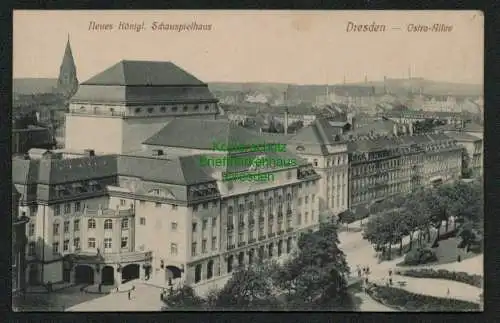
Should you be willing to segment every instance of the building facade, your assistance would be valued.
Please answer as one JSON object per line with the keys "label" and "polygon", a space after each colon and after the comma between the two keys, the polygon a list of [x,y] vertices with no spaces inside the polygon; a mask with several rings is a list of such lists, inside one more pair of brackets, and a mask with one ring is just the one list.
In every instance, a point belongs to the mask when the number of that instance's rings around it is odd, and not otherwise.
{"label": "building facade", "polygon": [[472,176],[482,176],[483,172],[483,140],[477,136],[472,135],[465,132],[455,131],[451,131],[446,134],[464,148],[463,157],[464,162],[463,166],[467,168],[466,171],[470,170]]}
{"label": "building facade", "polygon": [[462,148],[456,141],[442,133],[433,134],[369,137],[352,139],[347,142],[349,153],[349,209],[355,209],[361,206],[368,207],[393,195],[410,192],[419,186],[433,185],[459,179],[461,175],[462,155]]}
{"label": "building facade", "polygon": [[14,186],[13,188],[12,193],[12,260],[11,264],[12,282],[11,290],[14,297],[25,292],[26,284],[26,277],[25,273],[26,269],[26,259],[25,254],[27,241],[26,234],[26,223],[30,220],[23,216],[19,216],[19,209],[18,207],[20,195]]}
{"label": "building facade", "polygon": [[[301,231],[316,229],[320,225],[317,192],[319,176],[310,164],[293,154],[285,152],[249,152],[233,155],[213,150],[213,140],[225,141],[238,139],[239,143],[258,144],[262,139],[226,121],[214,120],[176,119],[146,141],[142,153],[115,155],[99,155],[91,151],[68,157],[61,153],[49,152],[26,159],[13,159],[13,182],[19,190],[26,192],[18,209],[29,217],[27,254],[28,270],[26,277],[31,284],[63,281],[90,283],[119,284],[125,280],[139,278],[166,282],[177,279],[196,285],[217,281],[229,275],[239,265],[246,265],[266,258],[283,256],[291,252]],[[245,172],[256,167],[260,173],[273,173],[272,180],[260,182],[247,182],[239,180],[225,180],[224,174],[230,172]],[[237,158],[250,161],[250,165],[200,166],[200,159],[207,155],[214,159],[223,158],[225,154],[226,159]],[[297,162],[281,167],[255,166],[261,159],[292,160]],[[200,132],[201,136],[192,136],[193,129]]]}
{"label": "building facade", "polygon": [[330,122],[325,119],[318,119],[309,126],[300,129],[297,134],[292,136],[288,139],[287,143],[291,150],[309,162],[320,176],[318,191],[320,212],[330,211],[337,215],[348,209],[348,154],[347,145],[339,140],[343,131],[341,127],[334,127]]}
{"label": "building facade", "polygon": [[205,118],[214,119],[218,112],[217,101],[209,90],[207,85],[171,62],[125,61],[121,61],[86,81],[81,84],[77,92],[70,101],[69,113],[66,114],[65,131],[65,148],[76,150],[93,149],[99,153],[123,153],[139,150],[142,142],[160,130],[170,121],[178,117],[193,118]]}

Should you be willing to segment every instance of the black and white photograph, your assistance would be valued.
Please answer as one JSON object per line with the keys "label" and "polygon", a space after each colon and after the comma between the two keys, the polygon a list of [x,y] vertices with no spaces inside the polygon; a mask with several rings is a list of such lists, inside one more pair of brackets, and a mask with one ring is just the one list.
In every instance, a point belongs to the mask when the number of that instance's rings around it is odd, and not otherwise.
{"label": "black and white photograph", "polygon": [[483,175],[484,107],[484,17],[481,11],[351,11],[249,10],[13,10],[12,177],[12,309],[19,312],[325,311],[342,312],[483,312],[483,275],[484,203]]}

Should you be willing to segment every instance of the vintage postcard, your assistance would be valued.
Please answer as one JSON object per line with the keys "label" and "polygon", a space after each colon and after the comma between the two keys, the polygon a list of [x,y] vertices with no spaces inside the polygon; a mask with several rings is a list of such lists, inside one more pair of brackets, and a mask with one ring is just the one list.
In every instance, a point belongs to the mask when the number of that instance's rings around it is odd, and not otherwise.
{"label": "vintage postcard", "polygon": [[410,311],[483,311],[483,86],[484,16],[478,11],[30,11],[15,11],[13,16],[12,245],[12,290],[14,311],[123,311],[236,310],[404,312]]}

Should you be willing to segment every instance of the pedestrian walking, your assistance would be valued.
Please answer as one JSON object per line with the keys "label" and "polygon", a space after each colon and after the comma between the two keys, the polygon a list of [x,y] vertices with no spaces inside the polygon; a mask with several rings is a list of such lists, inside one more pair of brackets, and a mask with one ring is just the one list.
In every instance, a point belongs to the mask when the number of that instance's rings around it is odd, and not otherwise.
{"label": "pedestrian walking", "polygon": [[368,265],[366,268],[366,273],[369,274],[370,274],[370,269]]}
{"label": "pedestrian walking", "polygon": [[461,262],[461,256],[459,255],[457,255],[457,262]]}
{"label": "pedestrian walking", "polygon": [[450,296],[450,290],[448,287],[447,292],[447,296]]}
{"label": "pedestrian walking", "polygon": [[128,300],[131,300],[131,290],[129,290],[128,293]]}
{"label": "pedestrian walking", "polygon": [[98,291],[100,294],[102,289],[102,285],[100,282],[98,285]]}
{"label": "pedestrian walking", "polygon": [[389,279],[389,285],[392,286],[393,285],[393,281],[391,276]]}
{"label": "pedestrian walking", "polygon": [[393,270],[389,269],[389,274],[390,278],[392,275],[392,271]]}
{"label": "pedestrian walking", "polygon": [[362,273],[360,268],[357,269],[358,275],[358,277],[361,277]]}

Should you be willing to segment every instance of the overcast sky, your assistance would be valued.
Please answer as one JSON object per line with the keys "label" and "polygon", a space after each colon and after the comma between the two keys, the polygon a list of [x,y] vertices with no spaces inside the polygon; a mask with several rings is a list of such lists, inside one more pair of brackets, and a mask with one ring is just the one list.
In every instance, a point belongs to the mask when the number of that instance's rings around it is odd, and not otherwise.
{"label": "overcast sky", "polygon": [[[141,60],[172,61],[205,82],[277,82],[307,84],[341,83],[345,75],[347,82],[363,81],[366,73],[369,80],[380,80],[384,77],[407,77],[410,65],[412,76],[444,81],[483,84],[484,19],[480,11],[246,11],[68,11],[14,11],[13,77],[57,77],[67,38],[69,33],[79,80],[84,81],[122,59]],[[152,31],[151,26],[154,21],[172,24],[193,23],[211,25],[211,31]],[[452,25],[452,32],[407,32],[408,24],[436,24]],[[359,24],[387,24],[386,32],[345,32],[349,21]],[[120,21],[145,25],[146,29],[140,32],[116,30]],[[90,21],[100,24],[114,24],[114,31],[89,31]]]}

